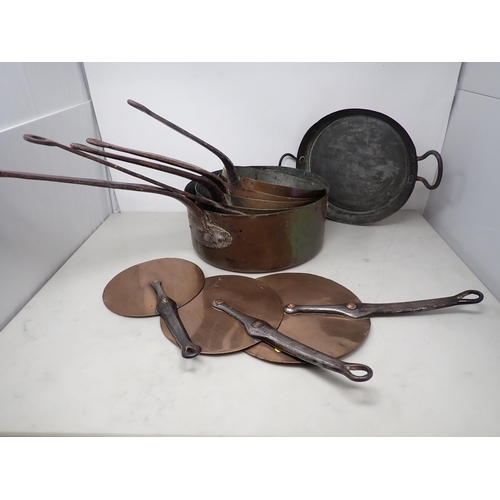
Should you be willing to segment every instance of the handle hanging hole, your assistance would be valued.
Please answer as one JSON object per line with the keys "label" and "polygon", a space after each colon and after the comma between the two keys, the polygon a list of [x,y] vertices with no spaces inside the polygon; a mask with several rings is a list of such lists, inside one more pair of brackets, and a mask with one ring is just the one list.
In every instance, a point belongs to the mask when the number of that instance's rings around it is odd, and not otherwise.
{"label": "handle hanging hole", "polygon": [[[484,298],[484,294],[481,292],[477,290],[467,290],[458,295],[457,294],[458,302],[461,304],[471,304],[480,303]],[[475,298],[466,298],[470,296],[475,296]]]}

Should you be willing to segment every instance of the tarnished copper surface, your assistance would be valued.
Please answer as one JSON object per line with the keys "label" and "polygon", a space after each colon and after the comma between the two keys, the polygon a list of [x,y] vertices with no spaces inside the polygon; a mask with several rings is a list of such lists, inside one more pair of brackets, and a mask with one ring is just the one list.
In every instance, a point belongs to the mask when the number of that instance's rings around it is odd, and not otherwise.
{"label": "tarnished copper surface", "polygon": [[[303,314],[289,315],[285,314],[279,328],[280,332],[289,337],[317,350],[335,358],[340,357],[356,349],[366,338],[370,329],[370,319],[355,320],[322,314]],[[281,298],[283,306],[290,303],[313,305],[314,304],[361,303],[357,296],[341,285],[324,277],[302,273],[280,273],[259,278],[256,280],[273,288]],[[261,343],[249,348],[245,352],[260,359],[273,362],[287,364],[301,364],[301,361],[276,350],[265,343]]]}
{"label": "tarnished copper surface", "polygon": [[113,312],[120,315],[131,317],[145,317],[157,315],[156,309],[158,299],[150,283],[154,281],[160,281],[167,295],[175,301],[179,308],[191,300],[202,290],[205,280],[203,272],[197,265],[187,260],[176,258],[165,258],[148,261],[131,267],[121,272],[112,279],[105,288],[103,294],[104,304]]}
{"label": "tarnished copper surface", "polygon": [[[206,279],[204,288],[192,301],[179,309],[179,315],[192,341],[202,348],[201,354],[224,354],[243,350],[259,341],[247,334],[243,326],[230,316],[213,308],[211,303],[215,300],[220,299],[247,314],[266,321],[276,328],[280,325],[283,315],[283,307],[282,300],[276,292],[265,284],[254,279],[242,276],[226,275],[228,276],[214,276]],[[161,328],[166,337],[175,344],[174,339],[163,320],[161,320]]]}
{"label": "tarnished copper surface", "polygon": [[214,266],[234,272],[253,273],[274,272],[294,267],[311,259],[319,252],[323,244],[324,238],[327,195],[313,203],[285,211],[252,216],[248,215],[230,215],[206,211],[213,224],[225,230],[230,234],[232,239],[231,244],[224,248],[207,248],[192,231],[192,243],[195,250],[201,258]]}

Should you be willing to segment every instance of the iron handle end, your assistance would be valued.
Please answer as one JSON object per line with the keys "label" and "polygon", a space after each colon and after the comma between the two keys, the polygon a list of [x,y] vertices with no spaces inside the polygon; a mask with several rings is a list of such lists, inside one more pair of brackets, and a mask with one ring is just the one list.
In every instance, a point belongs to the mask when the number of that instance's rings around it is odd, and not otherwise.
{"label": "iron handle end", "polygon": [[[362,382],[367,381],[371,379],[373,375],[373,370],[369,366],[361,364],[345,362],[342,368],[342,374],[348,378],[352,381],[358,382]],[[363,375],[356,373],[357,372],[363,372]]]}
{"label": "iron handle end", "polygon": [[192,342],[181,321],[177,309],[177,305],[174,300],[167,296],[160,281],[153,281],[149,284],[154,290],[158,298],[157,307],[157,312],[165,322],[180,348],[182,357],[187,359],[197,357],[201,352],[201,347]]}
{"label": "iron handle end", "polygon": [[29,134],[24,134],[23,137],[24,140],[31,143],[48,146],[53,146],[51,147],[57,146],[57,143],[53,141],[43,137],[35,135]]}
{"label": "iron handle end", "polygon": [[[457,303],[460,304],[473,304],[480,303],[484,298],[484,294],[481,292],[477,290],[468,290],[456,295]],[[470,295],[474,295],[477,297],[475,298],[465,298],[469,296]]]}
{"label": "iron handle end", "polygon": [[[256,339],[261,340],[285,353],[311,364],[336,372],[345,376],[352,381],[359,382],[369,381],[372,378],[373,372],[371,368],[363,364],[349,363],[325,354],[288,337],[283,334],[264,321],[247,315],[233,308],[221,300],[214,300],[211,306],[231,316],[242,324],[248,334]],[[359,374],[355,372],[363,372],[363,374]]]}

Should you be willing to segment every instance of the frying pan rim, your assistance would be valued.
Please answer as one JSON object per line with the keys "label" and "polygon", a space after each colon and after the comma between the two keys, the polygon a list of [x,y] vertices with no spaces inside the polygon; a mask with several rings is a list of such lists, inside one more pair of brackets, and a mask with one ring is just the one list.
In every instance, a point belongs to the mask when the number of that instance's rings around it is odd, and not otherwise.
{"label": "frying pan rim", "polygon": [[[377,222],[386,218],[399,210],[406,202],[413,192],[417,178],[418,169],[415,145],[407,131],[395,120],[387,115],[378,111],[361,108],[348,108],[333,112],[323,117],[308,129],[299,146],[297,154],[297,169],[315,173],[311,166],[310,160],[317,138],[332,124],[343,118],[362,115],[377,119],[391,127],[401,140],[406,151],[407,164],[400,167],[405,169],[408,181],[395,195],[390,202],[385,205],[369,211],[350,211],[336,205],[329,194],[327,210],[327,218],[338,222],[362,225]],[[324,179],[331,184],[331,179]]]}

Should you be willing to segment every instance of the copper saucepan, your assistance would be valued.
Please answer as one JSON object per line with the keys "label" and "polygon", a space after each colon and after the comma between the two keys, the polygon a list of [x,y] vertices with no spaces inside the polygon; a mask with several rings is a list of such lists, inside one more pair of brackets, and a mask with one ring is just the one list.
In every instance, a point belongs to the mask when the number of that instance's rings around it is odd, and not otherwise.
{"label": "copper saucepan", "polygon": [[[282,210],[306,204],[316,199],[276,197],[276,196],[265,199],[260,198],[258,192],[239,188],[230,191],[222,188],[214,181],[215,175],[208,177],[205,175],[196,175],[181,169],[177,169],[163,165],[126,156],[114,154],[80,144],[76,143],[72,143],[70,147],[74,151],[86,152],[92,155],[102,156],[153,169],[197,181],[209,193],[208,197],[222,203],[240,208],[255,208],[263,211],[268,210]],[[184,162],[172,159],[177,166],[183,165]]]}
{"label": "copper saucepan", "polygon": [[253,214],[243,213],[234,207],[214,206],[213,201],[172,188],[91,179],[56,176],[10,171],[0,171],[0,177],[5,177],[66,183],[158,194],[176,199],[185,205],[187,209],[192,242],[194,249],[202,259],[219,268],[239,272],[263,272],[287,269],[303,263],[314,257],[320,250],[323,243],[326,214],[327,192],[317,201],[287,210]]}
{"label": "copper saucepan", "polygon": [[[141,104],[129,99],[128,104],[199,144],[217,156],[222,162],[224,166],[222,177],[227,179],[227,182],[235,186],[261,192],[265,192],[280,196],[293,197],[318,198],[323,196],[323,189],[318,189],[310,186],[297,184],[297,180],[301,175],[301,171],[291,168],[278,167],[277,176],[274,171],[274,167],[266,167],[262,168],[254,167],[236,167],[230,159],[222,152],[206,142],[150,110]],[[293,178],[289,179],[285,173],[289,174]]]}
{"label": "copper saucepan", "polygon": [[[87,143],[103,148],[114,150],[145,158],[169,165],[175,166],[196,174],[200,176],[199,182],[210,190],[214,199],[221,193],[228,195],[239,201],[242,197],[247,204],[249,199],[267,200],[279,202],[288,202],[292,204],[299,204],[310,201],[313,201],[323,194],[321,190],[317,195],[310,197],[303,197],[281,196],[255,190],[232,185],[226,181],[219,175],[195,165],[176,159],[157,154],[129,148],[113,144],[92,138],[88,138]],[[71,144],[71,147],[80,150],[85,150],[85,146],[78,144]],[[211,191],[209,182],[203,182],[203,178],[217,186],[218,190]],[[154,168],[163,170],[159,165],[155,164]],[[315,190],[310,186],[305,186],[312,189],[314,195]],[[108,152],[105,156],[112,157]]]}
{"label": "copper saucepan", "polygon": [[[206,196],[203,200],[198,199],[199,203],[211,206],[215,209],[232,213],[265,213],[290,208],[294,206],[287,203],[281,203],[273,201],[262,200],[249,200],[249,203],[241,203],[241,207],[237,207],[234,203],[227,204],[222,191],[210,180],[194,174],[162,165],[161,166],[148,162],[140,162],[139,164],[175,175],[179,175],[203,184],[206,189],[213,194],[212,189],[216,189],[216,196]],[[158,186],[167,190],[175,190],[175,188],[126,168],[102,159],[98,156],[104,156],[116,158],[129,163],[137,163],[136,160],[118,155],[108,155],[100,150],[89,148],[83,145],[79,148],[73,147],[73,144],[69,147],[47,138],[28,134],[24,134],[24,138],[27,142],[52,147],[57,147],[66,151],[99,163],[108,167],[122,172]],[[297,204],[304,204],[302,203],[297,203],[296,199],[291,199]]]}

